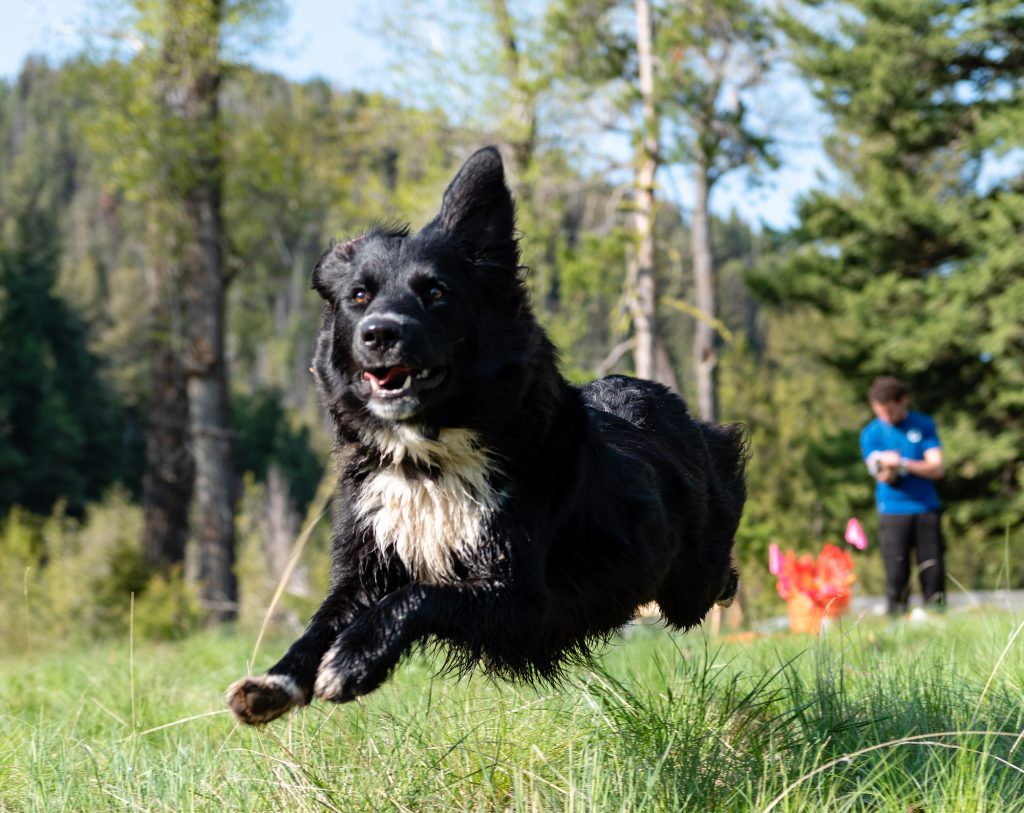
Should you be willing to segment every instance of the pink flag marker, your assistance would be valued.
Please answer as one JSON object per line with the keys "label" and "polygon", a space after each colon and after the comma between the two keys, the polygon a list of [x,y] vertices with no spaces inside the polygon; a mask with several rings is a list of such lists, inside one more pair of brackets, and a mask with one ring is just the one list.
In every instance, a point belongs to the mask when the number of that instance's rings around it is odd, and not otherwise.
{"label": "pink flag marker", "polygon": [[845,532],[844,540],[859,550],[865,550],[868,545],[868,540],[862,527],[856,517],[851,517],[848,521]]}
{"label": "pink flag marker", "polygon": [[782,568],[783,558],[780,549],[776,543],[771,543],[769,547],[769,570],[772,575],[778,576],[781,572]]}

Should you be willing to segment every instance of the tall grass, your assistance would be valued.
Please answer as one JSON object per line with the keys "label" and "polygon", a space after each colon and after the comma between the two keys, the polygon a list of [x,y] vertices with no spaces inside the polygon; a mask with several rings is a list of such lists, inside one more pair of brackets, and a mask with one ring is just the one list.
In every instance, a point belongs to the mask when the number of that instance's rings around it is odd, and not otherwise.
{"label": "tall grass", "polygon": [[[435,663],[422,654],[409,659],[380,691],[353,705],[318,704],[262,729],[241,728],[223,709],[222,692],[251,659],[254,633],[207,632],[179,642],[130,646],[129,642],[4,654],[0,659],[0,810],[285,811],[697,811],[1024,811],[1024,638],[1019,617],[981,614],[940,619],[924,625],[848,624],[816,640],[782,635],[744,643],[708,641],[699,631],[682,637],[644,628],[612,644],[598,668],[574,672],[562,688],[537,690],[471,679],[434,678]],[[259,667],[265,667],[286,643],[272,640],[262,644]]]}

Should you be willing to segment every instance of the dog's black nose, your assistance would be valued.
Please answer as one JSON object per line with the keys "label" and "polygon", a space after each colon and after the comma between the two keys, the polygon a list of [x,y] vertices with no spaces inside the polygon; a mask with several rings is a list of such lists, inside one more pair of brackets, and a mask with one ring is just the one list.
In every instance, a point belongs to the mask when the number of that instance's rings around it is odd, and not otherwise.
{"label": "dog's black nose", "polygon": [[390,349],[397,345],[403,336],[403,324],[397,317],[385,315],[375,315],[367,318],[359,325],[360,337],[364,345],[369,349],[379,351]]}

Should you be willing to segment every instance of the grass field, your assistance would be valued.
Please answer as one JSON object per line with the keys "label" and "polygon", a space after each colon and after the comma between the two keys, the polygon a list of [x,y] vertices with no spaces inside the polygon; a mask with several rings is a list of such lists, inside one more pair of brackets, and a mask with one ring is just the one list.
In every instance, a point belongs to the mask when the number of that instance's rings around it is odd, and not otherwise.
{"label": "grass field", "polygon": [[[512,687],[477,678],[435,677],[430,659],[415,655],[383,688],[360,703],[337,707],[320,703],[260,730],[237,727],[223,708],[222,690],[245,671],[255,635],[209,632],[176,644],[109,642],[82,649],[48,648],[0,655],[0,809],[7,811],[322,811],[867,811],[942,813],[1024,811],[1024,636],[1021,617],[979,614],[938,618],[921,624],[848,621],[817,639],[781,635],[743,642],[711,641],[700,632],[672,636],[660,629],[641,628],[609,645],[597,669],[577,669],[560,689]],[[256,665],[265,669],[286,642],[264,641]]]}

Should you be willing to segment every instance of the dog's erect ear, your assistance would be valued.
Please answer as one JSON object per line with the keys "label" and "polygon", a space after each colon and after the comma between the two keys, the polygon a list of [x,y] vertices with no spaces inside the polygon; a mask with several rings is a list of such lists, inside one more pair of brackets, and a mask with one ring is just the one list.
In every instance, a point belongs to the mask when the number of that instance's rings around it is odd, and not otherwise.
{"label": "dog's erect ear", "polygon": [[478,257],[509,249],[514,250],[515,208],[511,193],[506,185],[503,164],[499,151],[493,145],[476,151],[465,163],[444,193],[441,210],[434,224],[440,229],[468,246]]}

